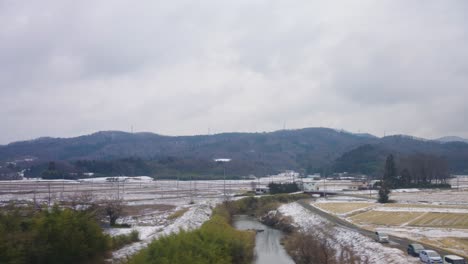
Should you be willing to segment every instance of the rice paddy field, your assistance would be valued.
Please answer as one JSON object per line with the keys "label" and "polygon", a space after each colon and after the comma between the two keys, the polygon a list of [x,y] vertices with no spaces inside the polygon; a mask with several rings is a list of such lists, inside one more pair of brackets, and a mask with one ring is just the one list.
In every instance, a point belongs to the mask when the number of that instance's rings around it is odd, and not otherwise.
{"label": "rice paddy field", "polygon": [[351,221],[358,224],[371,225],[397,226],[404,225],[418,217],[424,214],[420,212],[397,212],[391,211],[393,212],[383,211],[370,211],[358,214],[357,214],[349,218]]}
{"label": "rice paddy field", "polygon": [[337,214],[345,214],[358,210],[368,208],[376,205],[373,203],[367,203],[351,202],[347,202],[345,203],[316,203],[315,206],[318,207],[323,210]]}
{"label": "rice paddy field", "polygon": [[409,223],[410,226],[429,227],[454,228],[468,229],[468,214],[450,213],[440,213],[429,212]]}
{"label": "rice paddy field", "polygon": [[402,237],[418,241],[451,251],[468,258],[468,192],[460,190],[420,190],[412,192],[396,192],[392,194],[392,198],[396,203],[380,204],[371,199],[353,200],[348,197],[337,197],[333,201],[321,199],[311,204],[315,207],[369,230],[380,230],[395,236]]}

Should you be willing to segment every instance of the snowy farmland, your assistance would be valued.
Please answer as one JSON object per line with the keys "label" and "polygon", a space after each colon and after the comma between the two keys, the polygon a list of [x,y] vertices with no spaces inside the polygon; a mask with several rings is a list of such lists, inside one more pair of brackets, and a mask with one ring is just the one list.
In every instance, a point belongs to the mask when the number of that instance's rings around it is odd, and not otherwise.
{"label": "snowy farmland", "polygon": [[[313,232],[313,230],[320,230],[325,228],[329,236],[322,239],[330,239],[336,250],[337,254],[340,254],[345,247],[351,250],[361,258],[361,262],[366,263],[420,263],[418,259],[409,256],[404,252],[398,249],[384,246],[368,237],[352,230],[334,225],[325,219],[312,213],[296,203],[290,203],[292,204],[283,205],[277,210],[282,214],[286,216],[290,216],[299,228],[306,232]],[[324,232],[320,232],[316,234],[320,237]]]}
{"label": "snowy farmland", "polygon": [[[106,228],[105,232],[113,236],[129,233],[137,229],[141,241],[128,245],[114,252],[112,257],[116,263],[120,260],[135,253],[145,247],[154,239],[183,229],[188,230],[197,228],[210,218],[212,207],[226,199],[236,199],[235,195],[251,190],[254,182],[256,186],[265,186],[271,182],[284,182],[291,181],[294,175],[288,173],[255,180],[236,180],[192,181],[154,180],[149,177],[115,177],[111,179],[101,178],[95,178],[77,181],[63,180],[42,180],[0,181],[0,205],[13,201],[20,203],[33,202],[39,204],[70,203],[77,202],[81,199],[89,199],[95,201],[106,199],[122,199],[124,206],[124,217],[118,219],[117,223],[129,224],[131,228]],[[176,212],[181,212],[179,216]]]}
{"label": "snowy farmland", "polygon": [[[135,253],[149,244],[152,240],[164,235],[184,229],[198,228],[209,218],[213,207],[225,199],[237,199],[235,195],[249,191],[254,187],[263,187],[272,182],[291,182],[296,176],[289,173],[253,180],[235,180],[191,181],[157,180],[147,177],[137,177],[95,178],[78,181],[58,180],[48,181],[44,180],[0,181],[0,204],[12,201],[23,202],[35,202],[41,204],[53,204],[57,202],[72,202],[86,197],[95,201],[106,199],[122,199],[125,206],[125,216],[116,222],[129,224],[131,228],[106,228],[105,232],[113,236],[138,230],[141,241],[126,246],[113,253],[113,260],[117,261]],[[317,199],[312,205],[319,209],[370,230],[380,229],[396,236],[410,238],[442,248],[448,249],[463,256],[468,256],[468,192],[461,188],[452,190],[434,190],[424,191],[417,189],[409,189],[395,190],[390,197],[398,203],[383,205],[375,203],[376,193],[367,191],[348,191],[339,196]],[[333,238],[342,246],[350,247],[359,254],[370,258],[371,263],[390,263],[377,258],[392,256],[396,263],[414,263],[413,259],[405,256],[400,250],[385,247],[354,231],[335,227],[332,230]],[[281,213],[292,217],[298,226],[304,229],[312,229],[323,224],[329,226],[326,220],[294,203],[280,207]],[[347,181],[323,181],[329,189],[346,189]],[[379,253],[378,257],[371,254],[372,250]],[[175,212],[182,212],[177,218]]]}
{"label": "snowy farmland", "polygon": [[319,199],[310,205],[330,214],[334,215],[368,230],[380,230],[395,236],[408,238],[451,251],[464,256],[468,256],[468,192],[460,190],[417,190],[405,191],[401,190],[393,192],[391,198],[398,202],[396,203],[382,205],[375,202],[375,198],[355,197],[334,197],[330,199]]}

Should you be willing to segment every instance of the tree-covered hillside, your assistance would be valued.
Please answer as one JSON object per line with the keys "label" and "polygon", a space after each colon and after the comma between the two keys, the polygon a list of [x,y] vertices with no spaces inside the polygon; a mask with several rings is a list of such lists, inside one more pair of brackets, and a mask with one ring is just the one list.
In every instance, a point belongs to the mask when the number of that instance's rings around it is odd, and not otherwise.
{"label": "tree-covered hillside", "polygon": [[149,133],[129,133],[114,131],[101,132],[74,138],[47,138],[13,143],[0,147],[0,162],[21,160],[27,157],[37,159],[33,162],[20,163],[19,169],[30,168],[29,173],[37,175],[39,168],[45,169],[49,161],[62,162],[64,167],[69,168],[70,163],[74,172],[93,172],[105,175],[125,175],[144,174],[161,177],[220,176],[224,170],[213,159],[226,158],[233,160],[226,165],[229,176],[263,175],[286,170],[294,170],[305,173],[326,172],[356,172],[374,175],[379,174],[385,157],[389,154],[404,155],[419,153],[437,156],[445,159],[452,173],[468,173],[468,144],[461,142],[451,142],[447,143],[419,139],[407,136],[392,136],[379,138],[366,134],[357,134],[325,128],[307,128],[296,130],[284,130],[266,133],[228,133],[209,135],[170,137]]}

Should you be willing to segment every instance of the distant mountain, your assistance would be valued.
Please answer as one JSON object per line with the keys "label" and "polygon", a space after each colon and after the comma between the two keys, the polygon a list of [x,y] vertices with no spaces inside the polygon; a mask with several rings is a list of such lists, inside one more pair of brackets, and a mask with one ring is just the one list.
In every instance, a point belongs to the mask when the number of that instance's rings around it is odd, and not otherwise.
{"label": "distant mountain", "polygon": [[456,136],[445,136],[447,137],[442,137],[435,140],[437,141],[446,143],[449,142],[463,142],[468,143],[468,139],[463,138]]}
{"label": "distant mountain", "polygon": [[377,138],[365,136],[358,136],[351,133],[338,131],[326,128],[306,128],[295,130],[284,130],[266,133],[227,133],[211,135],[187,136],[165,136],[149,133],[129,133],[117,131],[105,131],[83,136],[71,138],[45,138],[38,140],[25,141],[12,143],[5,146],[0,146],[0,161],[17,160],[25,156],[35,157],[39,160],[109,160],[130,157],[137,157],[145,159],[159,159],[167,157],[188,158],[202,160],[212,160],[218,158],[229,158],[236,162],[241,162],[248,166],[261,166],[277,170],[290,169],[307,169],[311,171],[318,170],[326,164],[330,164],[343,153],[363,144],[374,142]]}
{"label": "distant mountain", "polygon": [[463,142],[442,142],[429,140],[403,135],[397,135],[395,136],[389,136],[379,139],[377,143],[363,145],[345,153],[333,163],[333,171],[340,171],[357,172],[371,174],[381,173],[382,171],[385,159],[389,154],[393,154],[397,156],[406,156],[412,154],[426,154],[440,157],[446,160],[449,166],[450,172],[468,174],[468,144]]}
{"label": "distant mountain", "polygon": [[158,160],[163,163],[150,165],[149,171],[167,169],[168,164],[172,164],[171,171],[175,171],[180,167],[192,168],[197,167],[201,172],[204,166],[211,166],[214,159],[224,158],[233,159],[230,163],[231,171],[246,174],[258,174],[291,169],[310,173],[327,170],[370,173],[378,173],[381,163],[388,154],[428,153],[446,158],[453,172],[468,171],[468,144],[457,142],[446,143],[421,139],[408,136],[391,136],[380,138],[364,133],[357,134],[326,128],[305,128],[294,130],[283,130],[265,133],[226,133],[211,135],[185,136],[166,136],[150,133],[130,133],[118,131],[105,131],[73,138],[43,138],[34,140],[17,142],[0,147],[0,161],[22,160],[26,157],[36,158],[35,163],[46,162],[51,160],[73,162],[80,160],[96,160],[109,161],[127,158],[140,158],[146,160]]}

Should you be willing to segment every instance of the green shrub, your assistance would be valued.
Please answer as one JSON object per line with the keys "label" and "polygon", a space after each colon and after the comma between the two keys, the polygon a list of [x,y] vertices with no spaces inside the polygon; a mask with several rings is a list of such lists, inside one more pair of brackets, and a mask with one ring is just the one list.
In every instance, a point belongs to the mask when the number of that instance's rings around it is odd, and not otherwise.
{"label": "green shrub", "polygon": [[273,183],[273,182],[268,184],[269,189],[271,194],[287,193],[291,193],[299,191],[299,186],[295,183]]}
{"label": "green shrub", "polygon": [[132,230],[131,233],[127,234],[118,235],[111,238],[111,246],[113,250],[119,249],[128,244],[139,241],[139,232],[135,230]]}
{"label": "green shrub", "polygon": [[22,208],[18,207],[3,211],[0,215],[0,263],[36,263],[40,264],[45,263],[88,263],[102,259],[109,246],[109,240],[108,236],[104,235],[100,227],[93,216],[86,212],[75,211],[68,209],[63,210],[57,207],[36,212],[32,207]]}
{"label": "green shrub", "polygon": [[182,264],[189,263],[198,264],[213,263],[226,264],[230,263],[245,264],[250,263],[253,257],[253,250],[255,238],[255,233],[248,231],[239,231],[233,228],[229,223],[230,219],[229,212],[225,205],[221,205],[213,210],[213,214],[210,220],[204,223],[201,228],[193,231],[187,231],[181,230],[179,233],[166,236],[154,241],[146,248],[133,257],[129,262],[131,264],[149,264],[153,263],[164,264]]}
{"label": "green shrub", "polygon": [[188,210],[188,208],[183,208],[181,209],[176,211],[169,216],[168,217],[169,220],[174,220],[184,215]]}
{"label": "green shrub", "polygon": [[286,194],[278,194],[276,195],[264,196],[256,198],[257,197],[248,197],[235,201],[228,203],[232,203],[227,208],[235,208],[231,212],[231,214],[246,214],[253,215],[259,217],[272,210],[275,210],[280,204],[285,203],[296,201],[300,199],[305,199],[310,197],[304,194],[296,194],[292,195]]}
{"label": "green shrub", "polygon": [[225,202],[213,209],[212,217],[198,229],[193,231],[186,231],[182,230],[176,234],[171,234],[154,241],[145,249],[141,251],[130,259],[128,264],[184,264],[188,263],[199,264],[213,263],[214,264],[223,264],[228,263],[243,264],[251,263],[253,256],[253,250],[255,243],[255,233],[251,231],[241,231],[237,230],[230,225],[233,214],[259,214],[271,210],[276,209],[279,204],[294,201],[301,199],[308,198],[308,196],[303,194],[289,195],[280,195],[264,196],[260,198],[249,197],[236,201]]}

